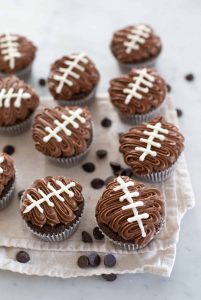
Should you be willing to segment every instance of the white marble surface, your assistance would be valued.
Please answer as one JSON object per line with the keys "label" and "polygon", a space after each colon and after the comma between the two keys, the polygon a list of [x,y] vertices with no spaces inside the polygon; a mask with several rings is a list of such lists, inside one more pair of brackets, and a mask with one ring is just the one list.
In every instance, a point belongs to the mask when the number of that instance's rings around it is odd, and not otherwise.
{"label": "white marble surface", "polygon": [[[0,17],[1,31],[11,31],[21,33],[28,36],[36,42],[39,48],[38,54],[31,82],[42,96],[47,94],[46,88],[39,88],[37,82],[38,78],[47,76],[50,63],[61,55],[75,51],[85,51],[93,58],[100,70],[102,76],[99,91],[104,92],[108,86],[108,80],[120,73],[108,48],[111,35],[114,30],[128,24],[143,22],[153,25],[162,37],[164,42],[164,50],[158,63],[158,69],[171,85],[176,106],[184,110],[184,115],[181,119],[181,128],[186,138],[186,154],[197,202],[196,208],[188,213],[183,220],[175,265],[170,280],[147,274],[119,276],[115,282],[109,283],[97,278],[82,278],[65,280],[49,278],[28,277],[13,273],[0,271],[0,296],[2,300],[13,299],[28,300],[37,299],[56,299],[61,297],[67,299],[102,299],[103,297],[121,299],[131,295],[133,299],[172,299],[180,300],[191,299],[200,299],[201,265],[200,255],[201,251],[201,220],[200,216],[201,206],[199,199],[201,192],[200,176],[201,172],[201,164],[200,160],[201,150],[201,123],[200,119],[201,109],[201,42],[199,38],[199,31],[201,27],[201,2],[197,0],[177,0],[173,1],[163,0],[117,0],[86,1],[78,0],[34,0],[30,1],[22,0],[0,0]],[[194,82],[185,82],[184,75],[189,72],[193,72],[196,78]]]}

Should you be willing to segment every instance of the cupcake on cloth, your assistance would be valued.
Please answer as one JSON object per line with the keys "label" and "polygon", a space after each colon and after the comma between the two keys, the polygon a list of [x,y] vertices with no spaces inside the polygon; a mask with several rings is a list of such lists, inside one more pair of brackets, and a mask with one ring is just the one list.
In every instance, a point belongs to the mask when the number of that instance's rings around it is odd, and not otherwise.
{"label": "cupcake on cloth", "polygon": [[57,163],[62,166],[71,167],[79,163],[84,159],[88,152],[92,143],[94,134],[90,111],[85,107],[83,108],[75,106],[69,107],[63,107],[59,106],[54,108],[46,108],[35,117],[33,128],[33,137],[36,149],[44,154],[52,161]]}
{"label": "cupcake on cloth", "polygon": [[15,135],[19,134],[24,131],[29,127],[30,127],[31,123],[32,116],[39,103],[39,98],[37,94],[34,89],[23,81],[19,79],[14,75],[9,76],[4,78],[0,78],[0,133]]}
{"label": "cupcake on cloth", "polygon": [[0,210],[8,206],[12,198],[13,193],[15,184],[15,171],[14,164],[13,160],[8,154],[0,152]]}
{"label": "cupcake on cloth", "polygon": [[48,85],[50,92],[55,100],[61,105],[73,105],[84,106],[90,104],[95,98],[96,90],[100,76],[99,73],[91,59],[83,53],[74,54],[63,57],[54,62],[51,68],[48,80]]}
{"label": "cupcake on cloth", "polygon": [[6,76],[10,74],[15,74],[19,77],[25,78],[30,74],[33,61],[35,57],[37,48],[34,44],[25,37],[21,36],[17,34],[2,34],[0,37],[0,73],[2,76]]}
{"label": "cupcake on cloth", "polygon": [[20,208],[21,214],[27,226],[31,231],[34,234],[38,237],[46,241],[50,241],[55,242],[62,241],[70,237],[76,230],[79,225],[84,206],[84,199],[82,193],[82,188],[80,184],[70,179],[61,176],[49,177],[35,180],[31,186],[23,193],[21,200]]}
{"label": "cupcake on cloth", "polygon": [[149,122],[130,129],[128,133],[121,134],[119,139],[120,143],[119,151],[123,154],[125,163],[131,167],[134,173],[139,179],[151,182],[160,182],[165,180],[172,175],[176,165],[176,163],[184,148],[184,138],[176,126],[166,121],[163,116],[161,116],[154,119]]}
{"label": "cupcake on cloth", "polygon": [[98,202],[96,208],[96,215],[97,223],[102,232],[114,243],[126,250],[138,250],[148,245],[148,244],[160,230],[164,222],[165,216],[165,209],[163,200],[160,192],[158,189],[151,187],[146,187],[143,183],[137,182],[126,176],[119,176],[109,183]]}
{"label": "cupcake on cloth", "polygon": [[132,67],[153,66],[157,57],[158,57],[161,51],[162,47],[161,41],[154,31],[150,26],[143,24],[139,24],[132,26],[128,26],[115,32],[112,39],[111,46],[111,50],[113,54],[119,63],[123,70],[128,70],[132,68]]}
{"label": "cupcake on cloth", "polygon": [[110,81],[110,85],[109,92],[111,101],[113,105],[117,108],[119,115],[123,122],[135,125],[144,122],[146,122],[160,114],[164,105],[167,91],[166,84],[163,78],[161,78],[155,70],[150,68],[143,68],[141,69],[133,69],[127,74],[121,76]]}

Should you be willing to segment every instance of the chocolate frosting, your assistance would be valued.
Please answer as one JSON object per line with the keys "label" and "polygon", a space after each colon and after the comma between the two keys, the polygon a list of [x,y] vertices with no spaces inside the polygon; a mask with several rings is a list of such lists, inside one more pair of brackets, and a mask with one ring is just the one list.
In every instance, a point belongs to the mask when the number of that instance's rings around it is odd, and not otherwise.
{"label": "chocolate frosting", "polygon": [[134,203],[138,201],[143,201],[143,206],[136,207],[139,215],[146,213],[149,215],[147,219],[142,219],[142,221],[146,235],[147,236],[143,237],[139,226],[137,221],[130,222],[129,223],[127,219],[134,216],[132,209],[123,210],[122,207],[129,204],[127,200],[120,201],[119,198],[125,194],[122,190],[114,191],[114,188],[119,186],[118,178],[116,178],[111,182],[107,185],[106,189],[99,200],[97,204],[96,211],[96,216],[98,224],[101,228],[107,226],[111,232],[110,231],[110,236],[114,239],[128,243],[131,243],[141,247],[145,246],[149,243],[160,228],[164,219],[165,212],[164,203],[162,199],[160,191],[158,189],[150,187],[146,187],[143,183],[137,182],[130,178],[126,176],[121,177],[125,183],[130,181],[134,183],[134,186],[127,187],[130,193],[135,192],[139,192],[139,196],[135,197],[132,197]]}
{"label": "chocolate frosting", "polygon": [[[4,78],[0,78],[0,95],[2,91],[3,90],[5,90],[4,96],[9,92],[9,89],[13,89],[12,95],[13,94],[18,94],[18,93],[22,88],[23,92],[23,93],[27,93],[30,95],[28,99],[23,99],[20,101],[20,105],[19,107],[15,107],[14,103],[15,103],[18,97],[17,95],[10,97],[3,96],[3,101],[0,96],[0,104],[3,103],[0,106],[0,126],[10,126],[22,121],[28,118],[31,113],[36,109],[39,103],[39,98],[37,94],[34,89],[23,81],[18,79],[16,76],[12,75],[9,76]],[[9,107],[5,107],[6,105],[6,98],[10,98],[9,101]]]}
{"label": "chocolate frosting", "polygon": [[[137,78],[140,78],[138,73],[139,69],[133,69],[127,74],[121,76],[110,81],[110,85],[109,92],[112,104],[120,110],[124,114],[134,115],[135,114],[145,114],[155,109],[164,101],[166,94],[166,85],[164,80],[159,76],[155,70],[150,68],[146,68],[146,72],[154,78],[154,82],[151,82],[152,86],[148,88],[148,92],[145,92],[141,90],[137,93],[141,95],[141,100],[132,95],[130,102],[126,104],[125,102],[128,94],[124,93],[124,90],[129,88],[130,90],[129,84],[136,83]],[[146,90],[147,88],[142,82],[139,86]],[[145,70],[144,68],[140,70]]]}
{"label": "chocolate frosting", "polygon": [[[71,71],[76,74],[75,77],[70,74],[66,77],[71,83],[70,84],[64,83],[60,92],[57,91],[58,86],[60,81],[55,80],[54,76],[61,76],[64,74],[58,69],[63,68],[65,69],[69,66],[64,63],[67,62],[71,62],[75,60],[71,55],[62,57],[54,62],[51,68],[48,80],[48,86],[51,93],[54,99],[59,100],[69,100],[79,99],[79,96],[83,96],[89,94],[98,83],[100,77],[99,73],[91,59],[83,54],[84,60],[86,60],[86,64],[81,60],[77,63],[78,67],[74,66]],[[81,54],[72,54],[75,55],[83,55]]]}
{"label": "chocolate frosting", "polygon": [[[71,157],[83,153],[87,149],[92,138],[92,129],[91,114],[87,108],[81,108],[74,106],[70,107],[65,107],[45,108],[43,112],[38,114],[35,118],[33,126],[33,137],[35,144],[36,149],[46,155],[54,157]],[[64,115],[70,118],[70,113],[71,111],[75,112],[79,109],[81,111],[80,116],[85,119],[85,123],[81,123],[80,119],[75,119],[75,122],[79,125],[78,128],[73,127],[72,124],[69,124],[65,127],[72,133],[68,136],[63,129],[56,134],[63,140],[58,142],[56,138],[52,137],[46,142],[44,142],[43,138],[49,134],[44,128],[49,127],[53,130],[58,126],[54,123],[56,119],[61,123],[65,122],[61,115]]]}
{"label": "chocolate frosting", "polygon": [[[136,127],[131,128],[128,133],[122,134],[120,136],[120,144],[119,151],[123,154],[124,160],[127,165],[131,166],[134,171],[137,175],[143,175],[162,171],[166,170],[174,164],[177,160],[184,148],[184,139],[183,135],[179,132],[178,128],[172,124],[167,122],[164,117],[160,116],[152,120],[148,123],[142,124]],[[156,123],[160,122],[162,128],[168,130],[168,133],[164,134],[164,141],[154,137],[154,142],[160,143],[161,145],[159,148],[155,146],[151,146],[151,150],[156,152],[156,156],[147,155],[142,162],[140,159],[142,152],[135,149],[137,147],[142,147],[146,148],[147,144],[139,139],[143,138],[146,139],[149,137],[143,133],[144,131],[153,132],[153,129],[147,128],[147,124],[155,125]]]}
{"label": "chocolate frosting", "polygon": [[122,29],[115,32],[112,39],[111,45],[111,49],[113,54],[117,59],[119,62],[127,64],[132,63],[142,63],[154,58],[158,56],[161,51],[162,46],[160,38],[158,37],[150,26],[146,25],[151,31],[150,32],[149,37],[145,39],[145,43],[143,44],[139,44],[139,49],[133,50],[129,53],[126,52],[126,48],[124,44],[124,42],[129,41],[127,35],[132,33],[132,30],[137,28],[136,27],[137,25],[133,26],[128,26]]}
{"label": "chocolate frosting", "polygon": [[5,60],[5,56],[2,52],[3,49],[1,47],[1,41],[2,37],[4,39],[6,35],[2,34],[1,36],[0,34],[0,72],[4,73],[11,74],[15,73],[24,69],[31,64],[35,57],[36,51],[37,49],[35,45],[29,40],[25,37],[21,36],[17,34],[10,34],[10,36],[13,36],[17,38],[16,42],[19,44],[17,49],[20,54],[20,57],[16,57],[15,60],[14,69],[10,68],[9,61]]}
{"label": "chocolate frosting", "polygon": [[[0,152],[0,188],[0,198],[2,194],[8,183],[15,178],[15,173],[14,164],[13,160],[8,154]],[[1,160],[3,157],[3,162],[1,162]]]}
{"label": "chocolate frosting", "polygon": [[[42,227],[46,224],[52,226],[59,224],[68,224],[73,221],[76,217],[76,213],[79,209],[79,205],[83,203],[82,188],[80,184],[73,181],[72,179],[69,179],[62,176],[57,176],[53,177],[49,176],[42,179],[36,180],[24,193],[22,197],[21,204],[20,208],[22,217],[26,222],[30,222],[34,225]],[[63,197],[64,201],[59,200],[59,198],[55,195],[51,196],[49,200],[54,205],[50,206],[46,201],[40,204],[41,209],[42,208],[43,212],[40,212],[36,206],[26,213],[26,209],[33,203],[29,199],[28,195],[30,195],[33,199],[37,201],[43,197],[39,193],[40,189],[46,196],[52,192],[48,186],[48,182],[55,190],[59,191],[60,187],[57,182],[59,181],[66,186],[71,183],[74,182],[75,186],[69,188],[70,191],[73,192],[73,196],[71,197],[65,192],[60,193],[60,196]]]}

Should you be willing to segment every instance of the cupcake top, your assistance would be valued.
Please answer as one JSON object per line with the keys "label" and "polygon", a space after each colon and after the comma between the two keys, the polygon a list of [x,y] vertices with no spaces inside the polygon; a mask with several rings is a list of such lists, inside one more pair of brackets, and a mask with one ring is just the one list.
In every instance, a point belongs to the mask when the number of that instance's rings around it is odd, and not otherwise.
{"label": "cupcake top", "polygon": [[166,170],[174,164],[177,160],[184,148],[184,139],[183,135],[179,132],[178,128],[172,124],[168,122],[161,116],[154,119],[147,123],[142,124],[136,127],[131,128],[128,133],[122,134],[120,136],[120,146],[119,151],[123,154],[124,160],[134,171],[138,175],[144,175],[148,174],[162,171]]}
{"label": "cupcake top", "polygon": [[115,32],[111,44],[111,49],[114,55],[120,63],[140,63],[145,62],[149,60],[158,56],[160,52],[162,47],[160,38],[157,36],[151,27],[144,24],[138,24],[140,25],[129,26]]}
{"label": "cupcake top", "polygon": [[28,118],[31,113],[35,110],[39,103],[39,98],[34,89],[23,81],[19,79],[13,75],[4,78],[0,78],[0,126],[8,126],[13,125]]}
{"label": "cupcake top", "polygon": [[119,110],[124,114],[134,115],[135,114],[145,114],[155,109],[164,101],[166,94],[166,84],[164,80],[160,77],[154,69],[148,68],[144,68],[140,69],[133,69],[127,74],[120,77],[114,79],[110,81],[110,85],[109,92],[112,104]]}
{"label": "cupcake top", "polygon": [[50,73],[48,80],[48,86],[53,97],[58,100],[72,100],[80,99],[81,97],[89,94],[97,84],[99,79],[99,73],[94,64],[83,52],[79,54],[74,54],[62,57],[54,62],[51,68]]}
{"label": "cupcake top", "polygon": [[33,43],[26,38],[17,34],[4,34],[0,35],[0,72],[5,73],[14,73],[21,70],[25,69],[27,66],[31,64],[35,57],[36,52],[37,48],[35,47]]}
{"label": "cupcake top", "polygon": [[8,154],[0,152],[0,195],[1,197],[6,187],[9,183],[10,182],[15,179],[15,173],[14,164],[13,160]]}
{"label": "cupcake top", "polygon": [[146,187],[143,183],[137,182],[126,176],[119,176],[109,183],[106,188],[97,204],[96,211],[96,218],[99,226],[107,235],[110,239],[117,241],[134,244],[139,248],[146,246],[153,237],[158,231],[163,222],[165,213],[164,203],[160,192],[158,189],[150,187]]}
{"label": "cupcake top", "polygon": [[88,147],[91,142],[92,138],[92,126],[91,115],[89,111],[86,107],[82,108],[75,106],[69,107],[65,107],[45,108],[43,112],[38,114],[35,118],[33,126],[33,138],[35,142],[36,149],[44,154],[48,156],[55,157],[71,157],[79,154],[84,152]]}
{"label": "cupcake top", "polygon": [[66,178],[62,176],[57,176],[53,177],[49,176],[41,179],[36,180],[23,194],[20,207],[22,217],[25,221],[37,226],[42,227],[46,225],[54,226],[58,224],[68,224],[75,220],[81,206],[83,206],[83,202],[82,189],[81,185],[71,179]]}

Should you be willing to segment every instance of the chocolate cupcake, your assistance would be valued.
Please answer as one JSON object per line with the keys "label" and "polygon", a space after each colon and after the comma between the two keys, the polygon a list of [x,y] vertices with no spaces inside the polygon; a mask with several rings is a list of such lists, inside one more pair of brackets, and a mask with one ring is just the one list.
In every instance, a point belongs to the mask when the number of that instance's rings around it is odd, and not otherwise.
{"label": "chocolate cupcake", "polygon": [[75,106],[69,107],[63,107],[59,107],[51,108],[45,108],[43,112],[38,114],[35,118],[33,126],[33,138],[35,142],[35,146],[37,150],[41,152],[54,162],[66,167],[70,167],[75,165],[82,161],[85,157],[88,152],[93,140],[93,126],[89,110],[85,107],[83,108]]}
{"label": "chocolate cupcake", "polygon": [[0,78],[0,133],[15,135],[19,134],[27,129],[31,125],[31,121],[33,113],[37,107],[39,103],[39,98],[37,94],[34,89],[23,81],[19,79],[13,75],[4,78]]}
{"label": "chocolate cupcake", "polygon": [[148,245],[148,244],[160,230],[164,222],[165,216],[165,209],[163,200],[160,192],[158,189],[151,187],[146,187],[143,183],[137,182],[126,176],[120,176],[109,183],[98,202],[96,208],[96,215],[97,223],[102,232],[114,243],[127,250],[138,250]]}
{"label": "chocolate cupcake", "polygon": [[100,75],[94,64],[83,52],[79,54],[74,54],[67,56],[62,57],[53,63],[48,80],[48,86],[51,93],[54,99],[61,105],[75,105],[82,106],[90,104],[95,98],[96,89],[97,87]]}
{"label": "chocolate cupcake", "polygon": [[2,34],[0,37],[0,72],[2,76],[6,76],[10,74],[15,74],[19,77],[23,78],[27,77],[30,73],[32,64],[35,57],[36,51],[37,49],[33,43],[26,38],[17,34]]}
{"label": "chocolate cupcake", "polygon": [[160,113],[164,105],[167,91],[166,84],[164,80],[160,77],[154,69],[148,68],[144,68],[142,69],[133,69],[127,74],[120,77],[114,79],[110,81],[110,85],[109,92],[111,101],[113,105],[117,108],[119,115],[123,122],[135,125],[144,122],[146,122],[155,117]]}
{"label": "chocolate cupcake", "polygon": [[82,193],[82,188],[80,184],[70,179],[60,176],[53,177],[49,176],[35,181],[33,183],[23,194],[21,200],[20,209],[22,217],[30,230],[34,234],[38,237],[46,241],[50,241],[55,242],[64,240],[70,237],[74,233],[78,226],[80,221],[84,206],[84,199]]}
{"label": "chocolate cupcake", "polygon": [[123,70],[128,70],[132,68],[132,67],[153,66],[157,57],[160,54],[162,47],[160,38],[157,36],[151,27],[144,24],[138,24],[140,25],[128,26],[115,32],[112,39],[111,46],[111,50],[113,54],[119,63]]}
{"label": "chocolate cupcake", "polygon": [[13,193],[15,184],[15,172],[13,159],[7,154],[5,153],[1,153],[0,151],[0,210],[8,206],[12,198]]}
{"label": "chocolate cupcake", "polygon": [[120,151],[123,155],[125,163],[131,167],[135,175],[142,180],[150,182],[160,182],[166,180],[174,171],[176,163],[184,148],[184,138],[176,126],[168,122],[162,117],[157,117],[149,122],[130,129],[128,133],[122,134],[120,136]]}

